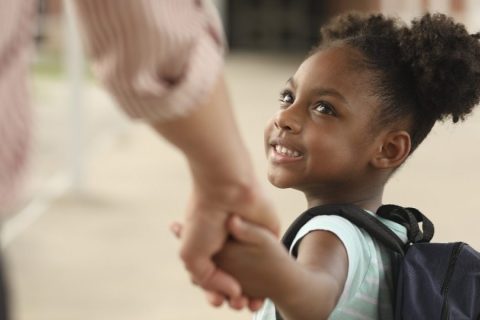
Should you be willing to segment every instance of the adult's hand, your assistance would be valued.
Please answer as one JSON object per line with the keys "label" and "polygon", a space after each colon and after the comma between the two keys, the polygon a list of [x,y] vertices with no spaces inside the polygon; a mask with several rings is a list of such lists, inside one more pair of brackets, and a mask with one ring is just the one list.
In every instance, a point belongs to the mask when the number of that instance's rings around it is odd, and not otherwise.
{"label": "adult's hand", "polygon": [[[203,217],[213,214],[214,207],[200,205],[198,206],[192,205],[200,211],[189,211],[192,215],[190,222],[194,221],[194,223],[187,223],[186,227],[180,223],[176,222],[172,224],[171,229],[178,239],[184,239],[183,246],[186,253],[192,252],[195,253],[191,260],[199,264],[190,268],[197,268],[205,273],[206,277],[202,286],[205,291],[208,302],[213,306],[221,306],[226,299],[231,308],[240,310],[247,307],[252,311],[257,311],[263,306],[263,298],[253,298],[244,294],[243,290],[238,285],[238,280],[232,278],[211,261],[209,252],[217,252],[221,249],[223,250],[225,243],[225,226],[231,225],[232,215],[224,224],[217,224],[212,222],[223,220],[223,213],[221,218],[217,220],[208,219],[207,222],[197,215],[203,210],[207,210]],[[264,213],[270,209],[270,204],[264,199],[256,197],[258,201],[257,205],[251,204],[250,208],[248,204],[242,203],[238,205],[240,209],[244,206],[247,210],[257,206],[260,212]],[[200,241],[187,241],[189,235],[193,239],[200,239]],[[219,288],[225,288],[224,293],[219,292]],[[255,229],[265,229],[259,227],[255,224]],[[203,258],[200,252],[205,252]],[[272,233],[271,229],[270,232],[262,231],[266,233]],[[188,256],[183,258],[188,261]],[[188,225],[192,225],[190,231]],[[274,234],[269,236],[275,238]],[[218,240],[224,238],[223,242]],[[230,292],[225,296],[226,291]],[[199,235],[195,235],[198,231]]]}
{"label": "adult's hand", "polygon": [[[227,188],[219,188],[213,191],[203,187],[194,190],[182,233],[182,241],[181,256],[194,281],[204,289],[226,295],[231,302],[240,296],[242,292],[241,288],[237,281],[216,266],[211,258],[222,249],[227,239],[227,233],[226,224],[231,214],[239,214],[265,226],[269,219],[274,221],[275,217],[270,205],[258,187],[249,186],[253,189],[237,190],[233,187]],[[217,295],[217,299],[210,299],[211,304],[216,306],[223,304],[223,299],[220,299],[221,295]],[[275,228],[270,225],[269,230],[276,234],[278,224],[274,224]],[[237,308],[244,307],[243,302],[238,302]],[[235,308],[235,303],[230,305]]]}
{"label": "adult's hand", "polygon": [[[271,211],[270,203],[263,197],[263,193],[259,191],[255,192],[255,196],[235,199],[235,196],[225,194],[225,190],[219,189],[217,195],[210,200],[206,200],[212,195],[205,193],[200,194],[194,192],[185,225],[178,223],[172,224],[172,230],[178,238],[182,240],[182,248],[181,255],[186,264],[188,270],[193,274],[203,274],[203,280],[193,280],[206,291],[207,301],[214,306],[221,306],[226,299],[232,308],[241,309],[248,306],[251,311],[256,311],[261,307],[263,299],[253,299],[244,295],[237,281],[216,266],[212,261],[211,252],[218,253],[223,247],[227,239],[227,225],[232,216],[224,213],[229,211],[229,206],[233,206],[235,211],[240,210],[248,214],[259,216]],[[223,193],[226,197],[221,197],[219,193]]]}

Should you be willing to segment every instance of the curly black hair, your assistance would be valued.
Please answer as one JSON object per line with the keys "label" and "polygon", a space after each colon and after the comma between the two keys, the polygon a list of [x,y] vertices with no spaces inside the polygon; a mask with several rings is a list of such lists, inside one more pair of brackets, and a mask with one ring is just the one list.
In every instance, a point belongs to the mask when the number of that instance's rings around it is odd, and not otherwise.
{"label": "curly black hair", "polygon": [[375,123],[382,126],[394,123],[399,120],[409,119],[409,132],[412,142],[411,153],[424,140],[437,120],[444,120],[450,116],[454,123],[464,119],[480,100],[480,33],[470,35],[462,24],[456,23],[444,14],[426,14],[419,19],[413,20],[410,27],[395,18],[387,17],[381,14],[362,14],[353,12],[339,16],[321,28],[320,43],[314,52],[336,45],[347,45],[362,52],[363,60],[356,63],[374,72],[373,83],[376,93],[383,102]]}

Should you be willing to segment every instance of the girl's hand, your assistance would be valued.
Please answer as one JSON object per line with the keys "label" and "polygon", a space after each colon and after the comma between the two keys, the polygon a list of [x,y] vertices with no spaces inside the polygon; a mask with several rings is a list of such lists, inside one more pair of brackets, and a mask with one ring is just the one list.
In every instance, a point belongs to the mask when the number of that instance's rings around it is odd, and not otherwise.
{"label": "girl's hand", "polygon": [[237,216],[232,216],[227,223],[228,229],[234,239],[228,241],[221,252],[215,256],[214,260],[220,268],[233,276],[240,284],[244,294],[249,297],[262,299],[274,295],[280,294],[281,288],[281,281],[277,281],[282,278],[287,269],[293,261],[283,246],[271,232],[257,225],[248,222]]}
{"label": "girl's hand", "polygon": [[[240,310],[248,306],[249,310],[253,312],[258,311],[263,305],[265,299],[248,299],[246,296],[242,296],[236,299],[232,299],[228,300],[229,307],[233,309]],[[205,291],[206,299],[212,306],[217,307],[221,306],[226,299],[225,297],[215,292],[209,291]]]}

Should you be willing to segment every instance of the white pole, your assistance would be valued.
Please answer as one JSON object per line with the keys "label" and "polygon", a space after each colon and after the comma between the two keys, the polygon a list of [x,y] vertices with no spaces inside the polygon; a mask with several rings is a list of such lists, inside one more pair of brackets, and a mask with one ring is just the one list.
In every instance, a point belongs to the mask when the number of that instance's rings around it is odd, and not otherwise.
{"label": "white pole", "polygon": [[69,153],[70,159],[69,164],[71,172],[71,178],[72,188],[74,192],[82,192],[85,166],[84,164],[85,154],[85,117],[83,105],[84,97],[84,81],[85,59],[82,49],[81,42],[71,0],[64,0],[64,7],[66,29],[64,33],[65,37],[64,41],[65,63],[69,88],[68,109],[69,107],[70,139]]}

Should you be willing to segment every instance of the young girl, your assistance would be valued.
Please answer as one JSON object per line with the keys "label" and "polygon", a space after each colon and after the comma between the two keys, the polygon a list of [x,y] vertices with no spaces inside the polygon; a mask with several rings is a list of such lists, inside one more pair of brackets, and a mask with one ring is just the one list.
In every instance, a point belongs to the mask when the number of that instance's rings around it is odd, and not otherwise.
{"label": "young girl", "polygon": [[[382,203],[382,195],[386,182],[426,137],[436,121],[451,117],[455,123],[463,119],[480,100],[480,34],[470,35],[463,26],[440,14],[426,15],[408,27],[380,14],[371,15],[345,14],[322,28],[320,44],[287,82],[280,96],[280,109],[267,126],[265,133],[265,144],[269,167],[268,176],[271,183],[279,188],[293,188],[304,192],[309,207],[335,203],[352,203],[373,214]],[[269,232],[235,217],[228,222],[235,241],[230,241],[216,260],[220,266],[239,280],[246,296],[269,298],[254,319],[275,319],[275,306],[284,319],[392,319],[393,287],[388,250],[371,238],[368,233],[339,216],[318,216],[306,223],[298,233],[292,245],[298,251],[294,260]],[[405,240],[405,230],[401,225],[378,218]]]}

